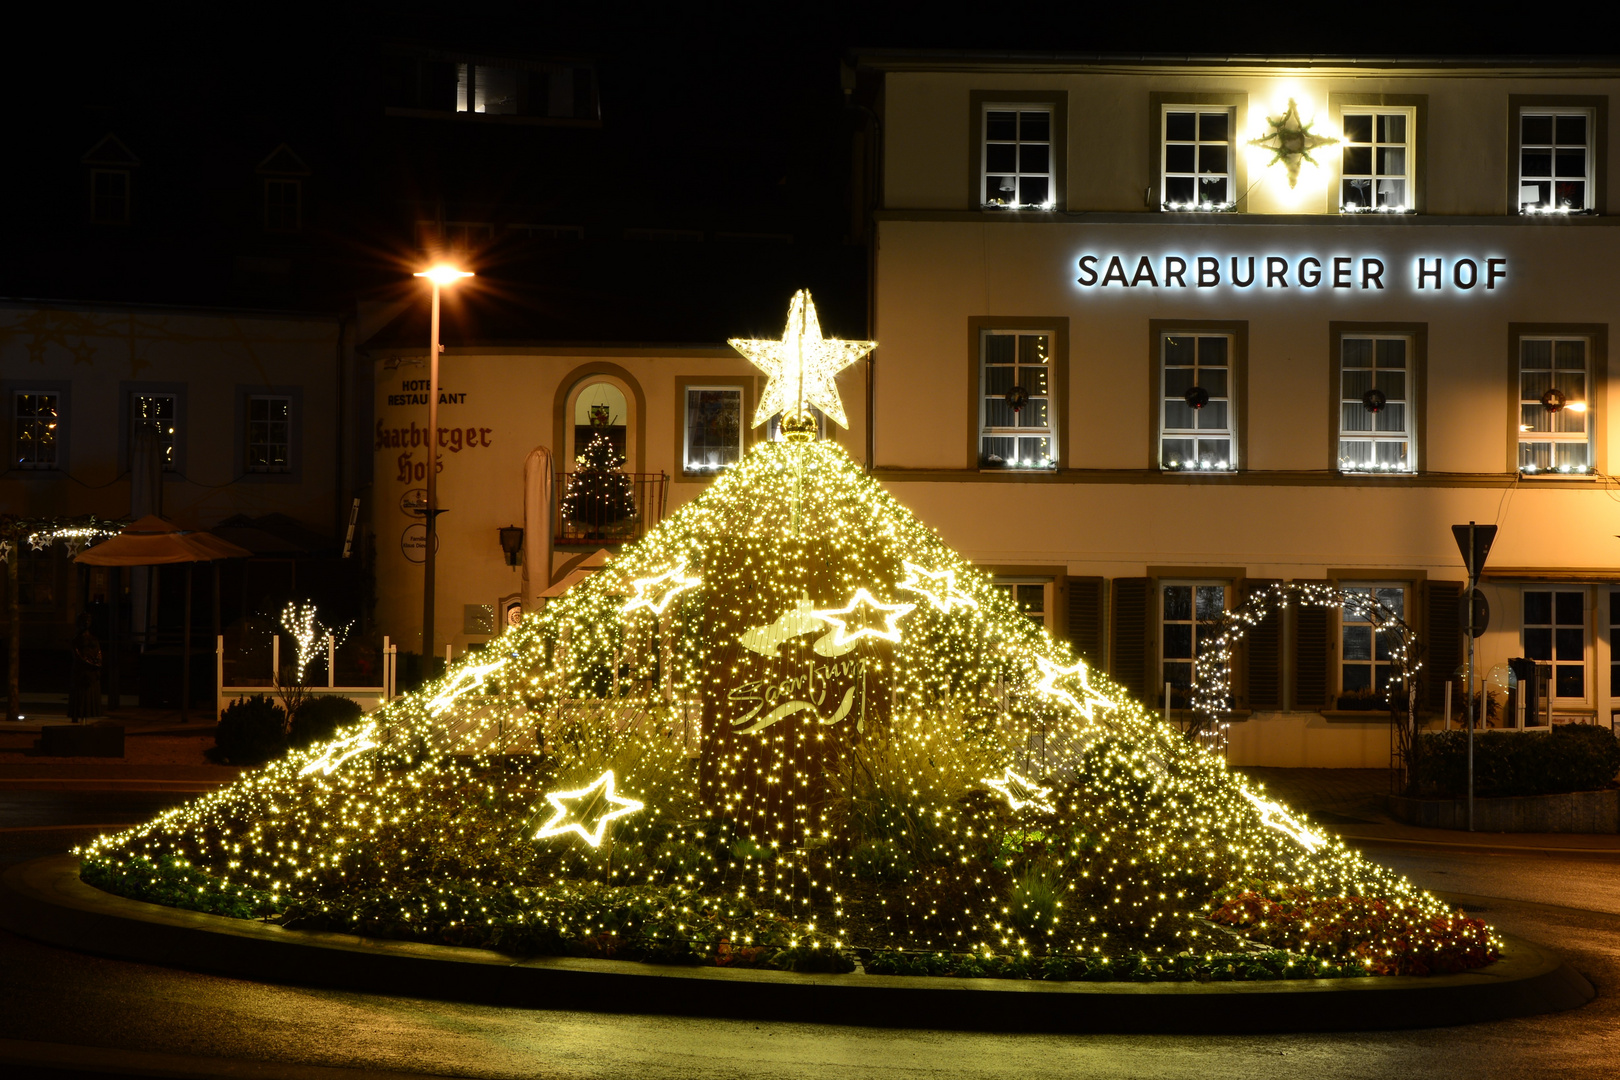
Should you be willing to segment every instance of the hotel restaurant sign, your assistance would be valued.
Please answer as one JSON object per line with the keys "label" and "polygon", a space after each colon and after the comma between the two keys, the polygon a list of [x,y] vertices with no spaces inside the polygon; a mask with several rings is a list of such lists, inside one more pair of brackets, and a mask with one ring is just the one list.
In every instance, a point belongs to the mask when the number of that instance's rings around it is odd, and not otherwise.
{"label": "hotel restaurant sign", "polygon": [[1078,258],[1076,283],[1082,291],[1144,290],[1209,290],[1368,293],[1383,291],[1409,291],[1433,296],[1493,291],[1503,287],[1509,278],[1509,260],[1501,257],[1420,257],[1398,261],[1365,255],[1245,255],[1213,254],[1163,255],[1087,253]]}

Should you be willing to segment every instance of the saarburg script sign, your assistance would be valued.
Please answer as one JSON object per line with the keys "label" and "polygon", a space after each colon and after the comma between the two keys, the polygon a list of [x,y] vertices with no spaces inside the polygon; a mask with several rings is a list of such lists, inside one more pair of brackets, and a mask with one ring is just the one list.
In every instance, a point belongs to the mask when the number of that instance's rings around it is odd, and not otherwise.
{"label": "saarburg script sign", "polygon": [[1423,296],[1466,295],[1503,289],[1510,276],[1507,257],[1434,255],[1399,259],[1367,254],[1156,254],[1100,252],[1083,254],[1077,258],[1075,284],[1084,292],[1187,290],[1215,290],[1269,292],[1279,295],[1319,292],[1356,294],[1401,291]]}

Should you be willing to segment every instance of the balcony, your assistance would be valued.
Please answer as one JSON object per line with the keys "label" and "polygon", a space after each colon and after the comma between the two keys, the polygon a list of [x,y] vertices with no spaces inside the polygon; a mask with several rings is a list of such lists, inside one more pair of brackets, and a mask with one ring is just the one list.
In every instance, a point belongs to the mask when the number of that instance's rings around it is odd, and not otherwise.
{"label": "balcony", "polygon": [[554,492],[553,519],[555,523],[554,543],[559,546],[617,545],[637,540],[662,519],[666,508],[668,475],[664,473],[633,473],[597,471],[557,472]]}

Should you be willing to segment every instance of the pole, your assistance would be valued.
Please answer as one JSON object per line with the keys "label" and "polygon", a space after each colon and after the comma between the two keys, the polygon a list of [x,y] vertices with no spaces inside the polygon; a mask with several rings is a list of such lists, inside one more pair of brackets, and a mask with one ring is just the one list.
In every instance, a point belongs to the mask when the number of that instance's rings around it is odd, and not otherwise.
{"label": "pole", "polygon": [[438,459],[437,423],[439,386],[440,286],[433,281],[431,303],[428,414],[426,484],[425,546],[423,588],[423,621],[421,654],[424,666],[423,679],[430,678],[434,647],[434,635],[436,556],[436,475]]}
{"label": "pole", "polygon": [[335,636],[329,632],[327,641],[328,687],[330,688],[335,687]]}
{"label": "pole", "polygon": [[193,582],[193,570],[194,564],[188,563],[186,567],[184,602],[182,655],[182,682],[180,702],[180,722],[189,723],[192,618]]}
{"label": "pole", "polygon": [[7,719],[11,722],[20,718],[20,643],[21,638],[18,565],[21,559],[21,546],[24,539],[20,532],[14,536],[14,542],[7,559],[7,592],[9,620],[8,641]]}
{"label": "pole", "polygon": [[1475,828],[1474,797],[1474,744],[1475,710],[1474,684],[1475,636],[1473,632],[1473,594],[1477,584],[1477,570],[1475,566],[1475,523],[1470,520],[1469,527],[1468,579],[1465,609],[1467,614],[1469,642],[1467,664],[1467,685],[1465,693],[1465,703],[1467,711],[1467,830],[1473,832]]}

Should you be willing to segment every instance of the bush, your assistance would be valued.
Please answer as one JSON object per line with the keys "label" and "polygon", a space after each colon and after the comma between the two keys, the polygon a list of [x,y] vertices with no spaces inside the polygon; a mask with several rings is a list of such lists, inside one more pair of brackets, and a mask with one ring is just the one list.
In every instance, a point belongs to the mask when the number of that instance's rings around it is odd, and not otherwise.
{"label": "bush", "polygon": [[255,695],[234,702],[222,712],[216,731],[216,748],[219,756],[232,765],[257,765],[284,754],[287,748],[286,729],[286,715],[282,708],[264,695]]}
{"label": "bush", "polygon": [[[1474,743],[1475,795],[1481,797],[1539,795],[1604,789],[1611,784],[1620,770],[1620,739],[1603,727],[1585,724],[1564,724],[1545,732],[1476,731]],[[1467,734],[1464,730],[1421,734],[1414,748],[1412,778],[1414,793],[1421,796],[1458,798],[1466,794]]]}
{"label": "bush", "polygon": [[854,849],[851,855],[855,877],[876,881],[900,881],[912,870],[910,860],[897,844],[889,840],[872,840],[863,842]]}
{"label": "bush", "polygon": [[1057,924],[1062,895],[1056,883],[1037,873],[1030,873],[1015,882],[1011,894],[1009,920],[1027,936],[1053,929]]}
{"label": "bush", "polygon": [[288,741],[292,748],[302,749],[314,744],[328,741],[335,737],[337,730],[359,719],[364,714],[361,706],[351,699],[339,696],[312,696],[304,700],[293,713]]}

